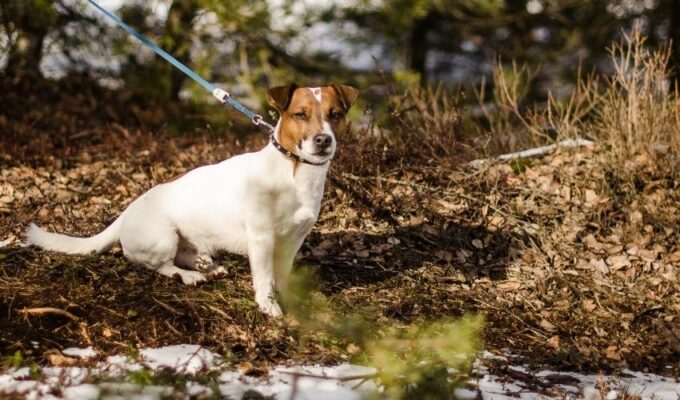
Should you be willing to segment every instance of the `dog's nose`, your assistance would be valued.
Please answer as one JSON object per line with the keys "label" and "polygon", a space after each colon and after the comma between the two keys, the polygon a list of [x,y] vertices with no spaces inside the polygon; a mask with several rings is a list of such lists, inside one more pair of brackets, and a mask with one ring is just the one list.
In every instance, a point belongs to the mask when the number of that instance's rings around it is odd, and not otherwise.
{"label": "dog's nose", "polygon": [[330,135],[326,134],[317,134],[314,138],[314,143],[318,146],[322,148],[325,148],[330,146],[332,142],[332,138]]}

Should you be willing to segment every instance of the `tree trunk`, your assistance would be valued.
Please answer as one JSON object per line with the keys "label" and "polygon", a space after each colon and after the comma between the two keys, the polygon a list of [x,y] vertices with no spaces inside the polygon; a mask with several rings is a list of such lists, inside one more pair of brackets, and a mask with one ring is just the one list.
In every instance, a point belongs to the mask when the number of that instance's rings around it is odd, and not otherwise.
{"label": "tree trunk", "polygon": [[669,36],[672,41],[671,56],[671,61],[673,64],[674,69],[673,73],[676,84],[680,86],[680,0],[669,0],[671,10],[670,15],[669,31]]}
{"label": "tree trunk", "polygon": [[427,58],[430,48],[430,44],[428,38],[430,32],[435,29],[436,17],[434,13],[429,12],[425,17],[415,22],[411,32],[408,56],[408,65],[410,70],[419,74],[423,83],[427,82],[428,75],[427,66]]}
{"label": "tree trunk", "polygon": [[41,33],[18,31],[16,39],[9,50],[6,72],[9,75],[40,75],[40,71],[39,67],[42,59],[43,43],[47,32]]}
{"label": "tree trunk", "polygon": [[39,67],[43,54],[44,41],[50,29],[56,21],[57,14],[52,3],[42,3],[26,0],[20,2],[14,1],[0,0],[0,11],[7,36],[17,35],[9,44],[6,71],[7,75],[29,75],[33,76],[40,75]]}
{"label": "tree trunk", "polygon": [[[192,42],[192,35],[193,21],[199,9],[197,0],[174,0],[171,4],[165,24],[163,37],[161,40],[161,46],[168,52],[184,64],[188,64],[190,60],[190,53]],[[186,77],[181,71],[175,68],[159,57],[158,56],[153,69],[165,74],[168,78],[166,88],[166,98],[174,100],[179,99],[179,94]]]}

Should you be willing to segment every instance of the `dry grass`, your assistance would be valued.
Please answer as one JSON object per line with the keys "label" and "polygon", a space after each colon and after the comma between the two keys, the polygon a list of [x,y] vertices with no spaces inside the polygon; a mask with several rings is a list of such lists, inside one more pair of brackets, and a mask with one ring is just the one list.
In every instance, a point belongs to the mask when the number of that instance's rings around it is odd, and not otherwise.
{"label": "dry grass", "polygon": [[459,103],[461,94],[453,94],[441,84],[436,86],[423,87],[419,85],[411,85],[401,95],[393,94],[390,97],[389,111],[392,118],[392,124],[394,144],[401,147],[402,151],[407,150],[411,156],[421,152],[424,159],[445,158],[450,161],[460,159],[462,140],[460,128],[461,120],[461,115]]}
{"label": "dry grass", "polygon": [[523,107],[527,87],[533,74],[526,68],[513,64],[511,68],[497,67],[494,74],[495,80],[493,103],[499,111],[487,115],[486,119],[496,137],[503,136],[502,132],[520,131],[513,140],[537,144],[560,139],[583,137],[594,139],[605,149],[609,161],[604,167],[621,175],[633,175],[637,172],[635,159],[641,157],[648,158],[651,164],[664,164],[672,174],[677,170],[680,138],[680,99],[678,88],[673,85],[669,64],[670,48],[666,46],[658,49],[650,48],[646,45],[646,38],[637,30],[624,36],[622,42],[613,44],[609,51],[612,71],[611,75],[585,74],[580,73],[567,99],[557,99],[551,93],[546,104],[541,107]]}
{"label": "dry grass", "polygon": [[585,129],[590,129],[593,136],[607,146],[615,169],[626,169],[630,173],[635,173],[634,166],[631,162],[637,156],[649,157],[653,163],[666,163],[672,172],[677,170],[678,156],[680,152],[680,99],[677,87],[673,87],[669,68],[670,48],[666,47],[658,50],[649,49],[645,45],[645,38],[635,31],[631,36],[627,36],[624,43],[614,45],[610,51],[615,73],[604,82],[605,89],[599,96],[594,98],[592,122],[585,125]]}

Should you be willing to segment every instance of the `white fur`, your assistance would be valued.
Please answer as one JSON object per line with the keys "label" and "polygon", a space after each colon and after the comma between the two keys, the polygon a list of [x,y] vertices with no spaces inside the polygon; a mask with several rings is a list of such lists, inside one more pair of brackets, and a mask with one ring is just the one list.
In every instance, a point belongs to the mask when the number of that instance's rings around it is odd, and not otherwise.
{"label": "white fur", "polygon": [[320,103],[322,102],[322,92],[321,88],[317,87],[313,88],[308,88],[312,93],[316,100]]}
{"label": "white fur", "polygon": [[331,136],[331,143],[329,147],[324,150],[328,153],[325,155],[318,155],[319,148],[313,143],[313,136],[306,140],[303,140],[301,146],[297,146],[296,153],[297,155],[313,162],[320,163],[330,159],[335,153],[337,146],[337,142],[332,128],[328,122],[324,121],[322,125],[322,129],[320,133],[324,133]]}
{"label": "white fur", "polygon": [[[117,220],[102,232],[90,238],[75,238],[59,234],[45,232],[32,223],[27,232],[28,241],[45,249],[74,254],[101,253],[119,241],[127,258],[167,276],[179,275],[184,283],[192,285],[205,280],[205,276],[200,272],[179,267],[194,269],[202,264],[211,262],[209,256],[221,250],[249,256],[252,271],[256,302],[264,312],[274,316],[281,316],[281,310],[274,297],[274,291],[285,292],[295,255],[318,218],[326,176],[330,162],[322,166],[300,164],[296,166],[269,144],[262,150],[233,157],[217,164],[197,168],[177,180],[154,187],[130,204]],[[327,160],[332,158],[336,143],[332,130],[324,123],[324,132],[333,135],[333,146]],[[310,140],[305,140],[302,147],[307,148]],[[309,157],[317,161],[324,157]]]}

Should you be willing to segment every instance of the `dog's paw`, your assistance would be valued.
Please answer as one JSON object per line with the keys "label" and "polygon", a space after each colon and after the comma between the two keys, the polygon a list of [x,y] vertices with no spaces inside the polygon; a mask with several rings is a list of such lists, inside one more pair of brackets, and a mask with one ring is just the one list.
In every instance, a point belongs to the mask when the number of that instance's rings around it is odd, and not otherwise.
{"label": "dog's paw", "polygon": [[216,266],[211,256],[207,255],[199,255],[195,260],[194,264],[196,269],[198,270],[210,272],[210,270]]}
{"label": "dog's paw", "polygon": [[262,312],[275,318],[281,317],[283,314],[281,307],[276,303],[275,302],[267,306],[262,307],[262,305],[260,308]]}
{"label": "dog's paw", "polygon": [[212,279],[218,279],[227,276],[227,272],[225,268],[222,266],[212,266],[206,270],[207,274],[208,277]]}
{"label": "dog's paw", "polygon": [[206,281],[205,275],[199,272],[195,271],[183,271],[179,273],[182,281],[186,285],[191,286],[195,286],[200,283]]}
{"label": "dog's paw", "polygon": [[258,301],[256,300],[259,305],[260,310],[265,314],[276,318],[282,316],[283,314],[282,310],[278,303],[271,297],[268,297],[264,300]]}

